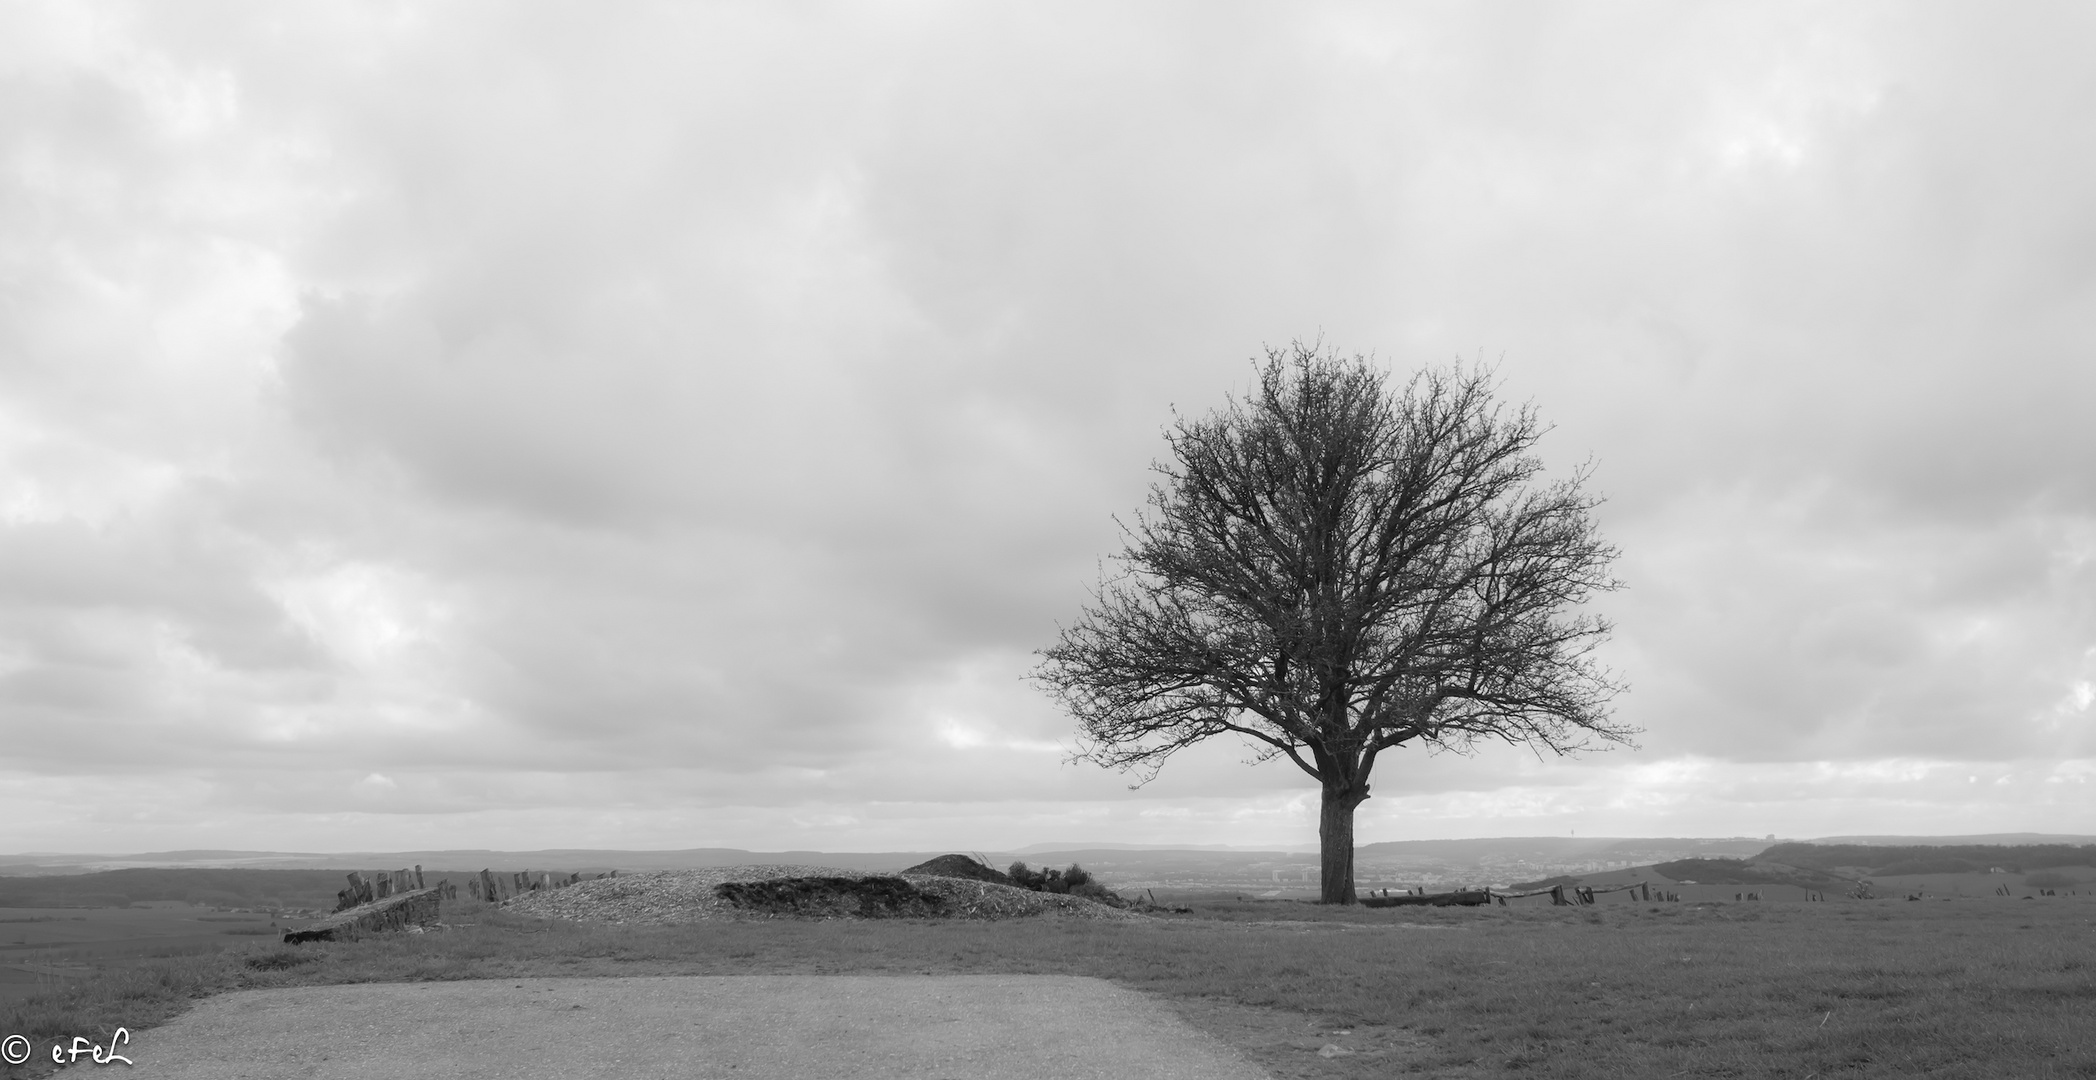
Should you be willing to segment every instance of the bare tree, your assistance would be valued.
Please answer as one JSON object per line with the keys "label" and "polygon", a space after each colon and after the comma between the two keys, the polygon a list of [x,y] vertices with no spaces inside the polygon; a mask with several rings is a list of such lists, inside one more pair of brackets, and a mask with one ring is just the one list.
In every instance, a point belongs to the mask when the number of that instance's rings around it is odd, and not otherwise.
{"label": "bare tree", "polygon": [[1543,431],[1531,406],[1509,409],[1495,403],[1490,370],[1458,367],[1422,371],[1393,393],[1384,374],[1358,355],[1350,360],[1300,344],[1269,352],[1251,394],[1196,422],[1179,418],[1165,434],[1172,456],[1132,529],[1124,525],[1125,548],[1078,620],[1043,657],[1034,677],[1082,724],[1078,759],[1140,772],[1145,783],[1176,750],[1227,732],[1252,740],[1261,762],[1284,754],[1321,785],[1322,900],[1353,903],[1353,821],[1379,753],[1409,744],[1465,752],[1483,738],[1568,752],[1636,734],[1612,720],[1608,703],[1623,687],[1591,657],[1610,624],[1581,607],[1593,594],[1618,587],[1607,571],[1617,551],[1598,538],[1590,516],[1599,500],[1583,491],[1591,466],[1545,484],[1531,450]]}

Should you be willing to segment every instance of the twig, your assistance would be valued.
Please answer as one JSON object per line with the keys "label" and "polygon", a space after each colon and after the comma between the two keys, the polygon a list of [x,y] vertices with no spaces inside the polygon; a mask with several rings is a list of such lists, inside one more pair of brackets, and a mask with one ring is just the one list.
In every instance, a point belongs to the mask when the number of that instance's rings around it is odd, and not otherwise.
{"label": "twig", "polygon": [[1823,1029],[1831,1018],[1832,1013],[1830,1010],[1823,1019],[1821,1025],[1818,1026]]}

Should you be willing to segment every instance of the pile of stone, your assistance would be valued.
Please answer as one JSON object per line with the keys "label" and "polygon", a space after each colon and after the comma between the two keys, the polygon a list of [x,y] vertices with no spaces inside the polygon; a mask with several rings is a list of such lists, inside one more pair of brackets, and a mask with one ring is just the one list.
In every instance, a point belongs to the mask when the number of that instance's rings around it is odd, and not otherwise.
{"label": "pile of stone", "polygon": [[905,873],[903,877],[923,890],[947,900],[950,914],[956,917],[993,919],[1047,915],[1091,919],[1143,919],[1149,917],[1133,911],[1113,907],[1081,896],[1043,892],[985,881]]}
{"label": "pile of stone", "polygon": [[824,876],[776,878],[744,882],[725,882],[714,887],[714,894],[740,910],[763,914],[825,918],[844,917],[866,918],[939,917],[947,913],[944,899],[896,876]]}
{"label": "pile of stone", "polygon": [[337,912],[303,929],[287,931],[282,941],[287,944],[327,941],[351,941],[371,934],[397,932],[422,932],[438,928],[442,888],[430,887],[393,894]]}
{"label": "pile of stone", "polygon": [[937,857],[901,871],[902,875],[925,875],[983,881],[1001,885],[1014,886],[1019,885],[1006,874],[973,857],[957,854],[949,854]]}
{"label": "pile of stone", "polygon": [[[531,893],[506,901],[503,909],[525,915],[624,925],[685,923],[713,919],[763,916],[740,910],[716,891],[717,885],[797,878],[858,878],[872,875],[844,869],[794,865],[752,865],[659,872],[586,880],[564,889]],[[899,876],[920,891],[939,898],[941,910],[950,918],[1008,918],[1045,915],[1101,919],[1133,919],[1145,917],[1076,896],[1038,892],[992,882],[905,871]]]}
{"label": "pile of stone", "polygon": [[[477,875],[468,879],[468,889],[473,899],[497,903],[525,894],[569,887],[586,880],[596,880],[579,873],[563,874],[523,871],[497,876],[486,868]],[[617,871],[613,870],[597,877],[617,877]]]}
{"label": "pile of stone", "polygon": [[800,865],[761,865],[665,871],[586,880],[560,890],[530,892],[502,902],[505,910],[527,915],[618,924],[658,924],[681,923],[734,916],[733,906],[714,893],[714,887],[725,882],[768,880],[772,878],[828,875],[859,876],[855,871]]}

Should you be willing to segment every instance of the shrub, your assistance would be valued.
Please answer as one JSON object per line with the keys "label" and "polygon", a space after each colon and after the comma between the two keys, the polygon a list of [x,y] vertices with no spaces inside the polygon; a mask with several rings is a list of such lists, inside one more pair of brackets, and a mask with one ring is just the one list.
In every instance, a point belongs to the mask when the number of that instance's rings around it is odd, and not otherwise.
{"label": "shrub", "polygon": [[[1030,868],[1022,861],[1013,863],[1005,873],[1014,885],[1032,890],[1058,894],[1070,894],[1088,886],[1098,886],[1091,875],[1074,862],[1065,871],[1048,868],[1037,871]],[[1094,895],[1086,892],[1079,895]]]}
{"label": "shrub", "polygon": [[1071,894],[1118,908],[1130,906],[1129,902],[1119,895],[1095,880],[1087,880],[1081,885],[1070,889]]}

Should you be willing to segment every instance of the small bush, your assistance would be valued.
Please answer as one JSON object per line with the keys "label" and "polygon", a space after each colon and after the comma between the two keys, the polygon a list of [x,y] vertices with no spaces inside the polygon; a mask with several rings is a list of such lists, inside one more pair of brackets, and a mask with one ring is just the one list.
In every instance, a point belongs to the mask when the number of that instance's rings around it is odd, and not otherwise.
{"label": "small bush", "polygon": [[1071,890],[1072,894],[1118,908],[1130,907],[1130,902],[1095,880],[1089,880],[1084,884]]}
{"label": "small bush", "polygon": [[1087,871],[1075,863],[1063,870],[1048,868],[1036,871],[1021,861],[1013,863],[1006,872],[1011,884],[1034,891],[1081,896],[1116,906],[1124,906],[1122,899],[1100,883]]}

